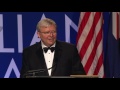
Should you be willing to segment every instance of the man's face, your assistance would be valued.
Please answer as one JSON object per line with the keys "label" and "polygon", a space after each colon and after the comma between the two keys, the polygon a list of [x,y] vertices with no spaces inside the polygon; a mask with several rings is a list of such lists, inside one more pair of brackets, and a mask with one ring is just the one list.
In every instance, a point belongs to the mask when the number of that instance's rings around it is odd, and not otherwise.
{"label": "man's face", "polygon": [[57,36],[57,34],[56,29],[54,25],[51,25],[47,27],[42,27],[39,32],[37,32],[38,37],[41,38],[42,42],[47,46],[49,47],[50,46],[54,44],[56,40]]}

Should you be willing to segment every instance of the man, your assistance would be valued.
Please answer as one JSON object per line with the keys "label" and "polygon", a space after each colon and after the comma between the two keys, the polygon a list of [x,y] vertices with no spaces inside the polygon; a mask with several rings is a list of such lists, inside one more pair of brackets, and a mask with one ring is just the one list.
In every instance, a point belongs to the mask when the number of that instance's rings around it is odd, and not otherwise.
{"label": "man", "polygon": [[[33,45],[23,50],[22,66],[20,74],[20,77],[23,78],[27,76],[62,76],[79,75],[81,74],[84,75],[86,74],[82,65],[80,61],[81,61],[79,56],[78,53],[76,46],[72,44],[65,42],[60,41],[56,39],[57,37],[57,26],[55,22],[51,19],[47,18],[38,22],[37,27],[37,32],[38,38],[42,39],[41,40],[40,42]],[[46,48],[49,47],[48,49]]]}

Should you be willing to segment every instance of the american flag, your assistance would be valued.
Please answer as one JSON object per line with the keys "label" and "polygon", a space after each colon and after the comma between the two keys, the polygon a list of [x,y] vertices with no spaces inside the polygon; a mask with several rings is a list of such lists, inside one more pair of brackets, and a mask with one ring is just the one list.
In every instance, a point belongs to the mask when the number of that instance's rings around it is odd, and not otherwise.
{"label": "american flag", "polygon": [[102,27],[103,23],[103,19],[102,12],[81,12],[80,15],[78,28],[77,41],[77,49],[78,49],[81,60],[82,63],[87,75],[98,75],[99,78],[103,78],[104,77],[104,73],[103,58],[103,29]]}

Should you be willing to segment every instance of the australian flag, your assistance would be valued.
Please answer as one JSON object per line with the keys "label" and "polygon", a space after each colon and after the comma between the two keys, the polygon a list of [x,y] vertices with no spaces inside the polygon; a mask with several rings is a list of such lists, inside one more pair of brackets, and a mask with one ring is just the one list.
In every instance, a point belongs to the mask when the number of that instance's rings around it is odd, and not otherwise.
{"label": "australian flag", "polygon": [[108,23],[109,27],[107,40],[107,47],[106,51],[107,50],[105,66],[106,66],[105,69],[105,76],[109,78],[120,78],[120,13],[118,12],[110,12],[109,15],[110,13],[109,18],[109,25]]}

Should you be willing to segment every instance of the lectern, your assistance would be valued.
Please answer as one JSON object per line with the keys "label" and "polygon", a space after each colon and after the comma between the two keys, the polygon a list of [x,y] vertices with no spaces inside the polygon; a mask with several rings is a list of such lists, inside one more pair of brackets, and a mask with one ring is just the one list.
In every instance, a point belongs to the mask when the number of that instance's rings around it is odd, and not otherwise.
{"label": "lectern", "polygon": [[43,76],[45,75],[45,71],[47,70],[44,69],[41,69],[37,70],[33,70],[29,71],[24,74],[24,78],[98,78],[98,75],[77,75],[63,76]]}
{"label": "lectern", "polygon": [[98,75],[71,75],[69,76],[27,76],[24,78],[98,78]]}
{"label": "lectern", "polygon": [[28,76],[25,78],[73,78],[75,77],[65,76]]}

